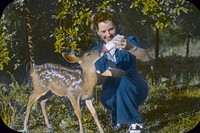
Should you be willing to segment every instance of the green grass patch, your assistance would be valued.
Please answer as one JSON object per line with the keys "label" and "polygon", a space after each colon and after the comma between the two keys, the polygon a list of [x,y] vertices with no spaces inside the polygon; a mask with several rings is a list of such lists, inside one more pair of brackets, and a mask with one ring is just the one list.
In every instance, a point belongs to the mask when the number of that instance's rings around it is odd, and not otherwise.
{"label": "green grass patch", "polygon": [[146,128],[146,132],[172,133],[176,133],[185,132],[191,130],[200,120],[200,109],[199,111],[200,105],[200,88],[198,87],[192,87],[188,88],[184,87],[179,88],[175,87],[173,89],[169,88],[152,88],[150,91],[149,96],[147,100],[144,105],[140,108]]}

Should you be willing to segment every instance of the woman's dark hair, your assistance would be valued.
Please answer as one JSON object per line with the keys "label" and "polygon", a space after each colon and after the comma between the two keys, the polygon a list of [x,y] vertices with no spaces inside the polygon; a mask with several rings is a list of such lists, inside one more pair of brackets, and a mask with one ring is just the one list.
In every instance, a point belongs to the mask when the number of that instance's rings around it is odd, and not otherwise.
{"label": "woman's dark hair", "polygon": [[115,26],[118,26],[117,17],[118,16],[114,15],[116,14],[110,11],[104,11],[100,12],[94,15],[93,17],[92,24],[94,29],[97,30],[99,29],[98,25],[100,22],[104,22],[108,20],[112,21]]}

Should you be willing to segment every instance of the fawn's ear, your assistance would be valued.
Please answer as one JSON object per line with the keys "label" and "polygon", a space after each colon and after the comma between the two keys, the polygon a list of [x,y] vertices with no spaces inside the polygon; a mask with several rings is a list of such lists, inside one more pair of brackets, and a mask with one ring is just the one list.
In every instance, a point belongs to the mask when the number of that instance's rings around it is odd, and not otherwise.
{"label": "fawn's ear", "polygon": [[63,52],[62,55],[66,61],[68,61],[70,63],[75,63],[79,62],[79,58],[75,55],[71,53]]}

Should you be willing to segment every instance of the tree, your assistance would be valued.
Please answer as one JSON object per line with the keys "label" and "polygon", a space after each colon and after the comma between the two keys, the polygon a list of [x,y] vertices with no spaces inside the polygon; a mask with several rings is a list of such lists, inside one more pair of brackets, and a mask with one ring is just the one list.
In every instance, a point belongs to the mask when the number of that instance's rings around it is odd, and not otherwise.
{"label": "tree", "polygon": [[191,8],[189,2],[188,2],[184,0],[173,1],[171,0],[136,0],[132,2],[130,8],[137,8],[137,9],[142,11],[143,14],[149,17],[153,20],[155,24],[156,34],[156,39],[155,54],[155,58],[157,59],[159,55],[159,30],[162,30],[166,28],[171,25],[175,24],[175,22],[178,16],[182,13],[188,13],[190,8]]}
{"label": "tree", "polygon": [[56,52],[60,53],[62,51],[67,47],[67,48],[72,50],[76,52],[78,52],[82,49],[87,49],[89,45],[90,44],[91,44],[94,38],[94,34],[91,32],[90,27],[90,21],[93,11],[94,10],[101,11],[99,10],[103,10],[114,0],[110,0],[102,1],[104,0],[96,1],[90,0],[86,2],[85,0],[79,0],[81,1],[73,0],[58,0],[59,8],[58,14],[56,18],[59,24],[54,33],[56,39],[55,46]]}
{"label": "tree", "polygon": [[5,22],[4,15],[1,19],[0,24],[1,25],[0,30],[0,71],[3,70],[5,65],[7,65],[10,60],[9,55],[9,51],[8,51],[6,43],[5,44],[6,37],[8,37],[6,28],[5,27]]}
{"label": "tree", "polygon": [[56,19],[58,20],[59,24],[55,31],[56,43],[54,44],[57,52],[61,52],[66,47],[73,50],[78,51],[86,45],[81,45],[83,40],[87,40],[86,43],[91,43],[93,40],[86,39],[86,37],[92,38],[94,34],[91,33],[89,29],[90,23],[90,18],[92,14],[96,11],[105,10],[103,9],[109,8],[118,12],[122,11],[126,12],[127,7],[133,8],[140,12],[145,16],[146,16],[152,20],[151,22],[154,26],[156,31],[156,38],[155,54],[157,59],[159,55],[159,30],[165,29],[171,25],[175,24],[175,21],[181,13],[188,13],[190,8],[189,2],[182,0],[175,1],[169,0],[133,0],[135,1],[126,0],[122,2],[121,0],[117,0],[95,1],[89,0],[86,5],[85,0],[78,1],[76,0],[58,0],[59,8],[59,13]]}
{"label": "tree", "polygon": [[3,15],[5,16],[5,26],[7,33],[5,39],[6,48],[8,48],[10,61],[9,61],[8,65],[4,65],[4,70],[0,74],[8,76],[0,76],[1,80],[8,83],[12,81],[9,81],[10,75],[6,73],[8,71],[13,74],[14,77],[20,82],[27,81],[28,71],[29,67],[29,53],[27,41],[26,22],[26,16],[23,5],[26,1],[31,13],[30,16],[33,29],[33,36],[34,50],[35,60],[37,64],[41,64],[45,62],[49,62],[56,63],[60,61],[60,60],[56,58],[60,55],[54,53],[54,47],[53,43],[56,41],[52,35],[56,26],[55,20],[51,18],[52,14],[55,14],[57,9],[54,0],[36,0],[32,1],[26,0],[27,1],[21,0],[16,0],[5,8]]}
{"label": "tree", "polygon": [[[159,51],[159,35],[158,33],[160,29],[164,29],[171,25],[173,25],[175,21],[174,20],[182,13],[187,13],[190,7],[187,1],[181,0],[176,1],[166,0],[160,0],[162,1],[154,0],[124,0],[126,1],[118,0],[101,0],[97,1],[91,0],[59,0],[55,1],[51,0],[47,2],[46,0],[41,1],[37,0],[34,1],[26,0],[31,12],[31,20],[33,27],[33,42],[35,46],[34,48],[37,56],[36,58],[36,62],[46,55],[44,51],[38,50],[39,49],[48,47],[48,52],[50,48],[50,50],[60,53],[68,49],[77,52],[83,51],[89,49],[92,44],[96,39],[95,33],[91,31],[90,25],[91,20],[91,16],[98,11],[107,9],[112,10],[122,15],[127,12],[127,8],[133,8],[142,14],[147,17],[143,19],[143,23],[152,23],[157,31],[157,38],[158,42],[156,46],[157,51],[155,56],[158,57]],[[26,62],[28,50],[26,39],[25,14],[21,9],[24,2],[24,0],[16,0],[9,8],[5,13],[6,19],[9,20],[5,25],[11,38],[7,40],[6,44],[9,44],[8,50],[10,53],[11,62],[15,62],[14,65],[14,69],[23,64],[25,64],[21,62]],[[51,16],[51,20],[47,20],[46,16]],[[53,53],[50,59],[55,60]],[[45,61],[39,61],[42,63],[47,61],[45,56]],[[49,3],[53,6],[46,5]],[[52,21],[56,21],[56,23],[52,23]],[[44,3],[46,4],[44,9]],[[31,6],[28,4],[33,4]],[[26,52],[23,50],[26,49]]]}

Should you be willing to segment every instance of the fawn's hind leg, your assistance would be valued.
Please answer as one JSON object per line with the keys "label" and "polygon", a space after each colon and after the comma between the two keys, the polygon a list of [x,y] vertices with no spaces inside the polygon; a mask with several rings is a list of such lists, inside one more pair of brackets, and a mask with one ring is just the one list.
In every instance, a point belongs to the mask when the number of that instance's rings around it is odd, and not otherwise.
{"label": "fawn's hind leg", "polygon": [[44,99],[46,100],[42,100],[40,103],[42,111],[44,117],[45,123],[46,124],[48,128],[52,128],[49,122],[48,117],[46,111],[46,101],[49,99]]}
{"label": "fawn's hind leg", "polygon": [[31,95],[30,94],[29,100],[27,106],[26,114],[24,122],[24,127],[23,131],[27,131],[28,127],[27,129],[28,121],[30,114],[31,108],[33,104],[34,103],[43,95],[47,92],[40,93],[42,92],[38,93],[35,89]]}

